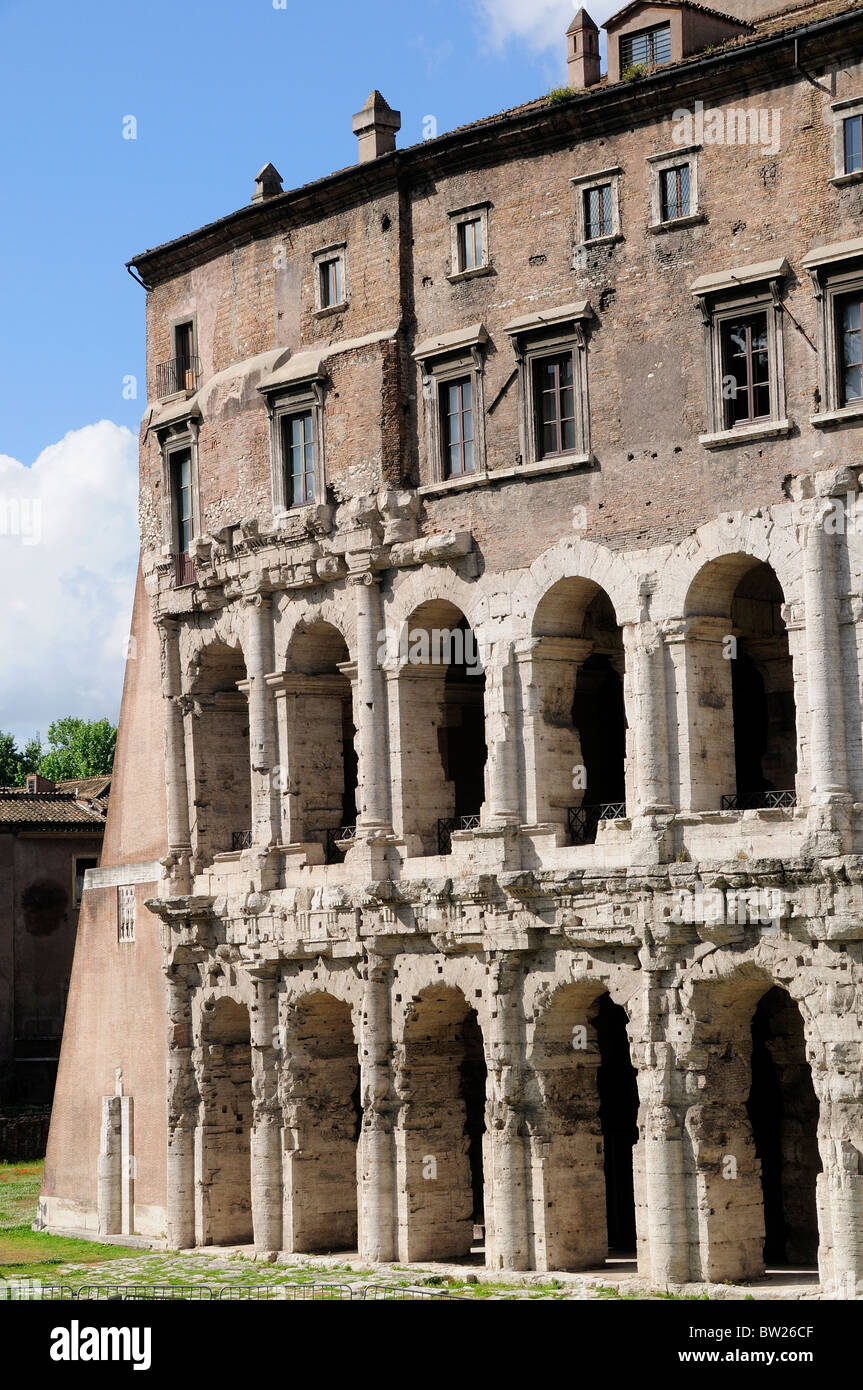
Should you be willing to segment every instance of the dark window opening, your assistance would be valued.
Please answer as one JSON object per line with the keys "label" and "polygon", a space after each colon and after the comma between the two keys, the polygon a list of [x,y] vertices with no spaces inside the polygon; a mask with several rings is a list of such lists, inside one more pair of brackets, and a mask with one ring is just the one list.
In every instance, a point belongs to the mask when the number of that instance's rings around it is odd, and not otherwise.
{"label": "dark window opening", "polygon": [[721,325],[722,387],[726,428],[770,418],[771,413],[768,346],[766,312],[724,321]]}
{"label": "dark window opening", "polygon": [[97,868],[99,863],[98,858],[75,858],[75,906],[80,907],[83,895],[84,887],[84,876],[87,870]]}
{"label": "dark window opening", "polygon": [[738,635],[736,656],[731,663],[732,708],[737,797],[747,804],[764,804],[765,793],[793,791],[796,780],[796,723],[792,666],[787,633],[781,612],[784,597],[779,583],[770,567],[761,563],[743,577],[736,589],[731,612],[733,626]]}
{"label": "dark window opening", "polygon": [[316,496],[316,478],[314,424],[313,412],[309,410],[285,418],[283,422],[283,453],[286,475],[286,500],[288,508],[312,503]]}
{"label": "dark window opening", "polygon": [[454,477],[473,472],[475,468],[473,407],[473,384],[470,376],[453,382],[446,382],[441,385],[441,408],[444,454],[445,477]]}
{"label": "dark window opening", "polygon": [[472,1197],[472,1218],[474,1225],[484,1225],[483,1136],[485,1132],[485,1104],[487,1071],[480,1028],[475,1010],[470,1010],[462,1026],[464,1052],[460,1068],[460,1095],[465,1107],[465,1135],[468,1140],[468,1152]]}
{"label": "dark window opening", "polygon": [[[582,760],[585,770],[585,785],[582,805],[586,808],[625,802],[626,721],[622,678],[607,654],[594,654],[581,664],[577,674],[572,709],[572,721],[579,734]],[[583,839],[587,842],[595,841],[598,825],[596,817],[591,817],[585,822]]]}
{"label": "dark window opening", "polygon": [[625,35],[620,38],[620,65],[622,70],[640,63],[651,68],[671,61],[671,29],[669,24]]}
{"label": "dark window opening", "polygon": [[626,1025],[626,1011],[605,992],[599,1000],[595,1022],[600,1058],[597,1080],[599,1096],[599,1115],[603,1141],[606,1207],[609,1252],[635,1254],[636,1231],[633,1171],[633,1148],[638,1138],[638,1099],[637,1072],[632,1064]]}
{"label": "dark window opening", "polygon": [[843,123],[844,169],[845,174],[860,171],[863,167],[863,116],[857,115],[845,119]]}
{"label": "dark window opening", "polygon": [[583,191],[585,240],[612,235],[613,230],[612,207],[612,191],[610,182]]}
{"label": "dark window opening", "polygon": [[660,178],[661,204],[661,218],[663,222],[689,216],[690,212],[690,164],[683,164],[661,171]]}
{"label": "dark window opening", "polygon": [[551,357],[543,357],[534,363],[534,396],[536,409],[537,457],[544,458],[574,451],[576,446],[575,398],[572,351]]}
{"label": "dark window opening", "polygon": [[861,332],[861,297],[859,293],[840,299],[837,306],[840,368],[841,403],[846,404],[863,399],[863,336]]}

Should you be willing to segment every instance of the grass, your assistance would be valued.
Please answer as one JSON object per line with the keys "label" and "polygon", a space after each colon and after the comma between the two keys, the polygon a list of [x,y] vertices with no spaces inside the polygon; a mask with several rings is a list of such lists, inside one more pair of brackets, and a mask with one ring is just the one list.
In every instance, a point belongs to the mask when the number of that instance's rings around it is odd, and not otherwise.
{"label": "grass", "polygon": [[102,1263],[111,1259],[137,1257],[148,1252],[117,1246],[109,1246],[93,1241],[65,1238],[31,1230],[31,1224],[35,1217],[43,1167],[42,1162],[21,1162],[17,1163],[0,1163],[0,1278],[9,1280],[24,1277],[56,1281],[58,1267],[72,1262],[86,1266]]}

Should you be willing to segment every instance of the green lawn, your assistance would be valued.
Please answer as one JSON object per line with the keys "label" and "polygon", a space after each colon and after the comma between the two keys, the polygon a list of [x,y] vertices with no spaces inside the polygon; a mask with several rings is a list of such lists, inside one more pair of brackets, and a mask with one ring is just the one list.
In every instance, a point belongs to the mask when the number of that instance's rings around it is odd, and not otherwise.
{"label": "green lawn", "polygon": [[21,1162],[17,1163],[0,1163],[0,1279],[38,1278],[48,1282],[57,1280],[58,1266],[72,1263],[90,1266],[114,1259],[138,1257],[149,1252],[90,1241],[64,1238],[31,1230],[31,1224],[35,1218],[43,1166],[42,1162]]}

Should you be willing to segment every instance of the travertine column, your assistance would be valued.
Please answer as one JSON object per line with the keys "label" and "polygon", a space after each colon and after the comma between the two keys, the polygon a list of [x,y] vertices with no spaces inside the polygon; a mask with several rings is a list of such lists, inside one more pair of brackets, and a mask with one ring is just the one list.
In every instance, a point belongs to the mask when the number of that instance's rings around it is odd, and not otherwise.
{"label": "travertine column", "polygon": [[275,966],[268,965],[248,970],[255,983],[255,998],[250,1014],[252,1057],[252,1077],[254,1110],[251,1137],[251,1190],[255,1249],[273,1252],[282,1248],[282,1115],[278,1095],[278,1063],[283,1051],[278,1026],[278,994]]}
{"label": "travertine column", "polygon": [[628,769],[627,792],[634,794],[635,804],[626,808],[629,814],[650,814],[670,811],[668,740],[668,716],[665,677],[664,648],[661,634],[653,623],[624,624],[623,633],[628,693],[627,718],[634,735],[635,768],[634,775]]}
{"label": "travertine column", "polygon": [[395,1199],[395,1150],[393,1128],[395,1098],[392,1083],[392,1058],[389,961],[382,957],[370,955],[366,962],[361,1029],[360,1056],[363,1121],[358,1147],[359,1217],[359,1252],[362,1259],[386,1261],[396,1258]]}
{"label": "travertine column", "polygon": [[514,655],[510,646],[502,644],[495,652],[496,662],[486,668],[485,705],[485,722],[488,759],[486,770],[486,802],[482,823],[491,825],[518,824],[521,820],[518,769],[518,741],[516,701],[516,667]]}
{"label": "travertine column", "polygon": [[811,516],[807,529],[804,559],[804,583],[807,673],[810,737],[810,773],[813,800],[830,800],[848,795],[848,783],[837,585],[834,536],[825,529],[825,516],[835,510],[828,499],[820,499],[811,505]]}
{"label": "travertine column", "polygon": [[390,789],[385,673],[378,661],[383,623],[379,581],[369,570],[348,575],[348,581],[355,595],[357,681],[355,706],[358,746],[358,784],[357,793],[358,827],[364,830],[391,834]]}
{"label": "travertine column", "polygon": [[194,1246],[196,1233],[195,1136],[199,1117],[200,1097],[192,1057],[193,1046],[191,996],[199,978],[195,966],[172,963],[167,966],[168,1051],[167,1102],[167,1240],[169,1248],[180,1249]]}
{"label": "travertine column", "polygon": [[264,849],[278,842],[280,826],[279,799],[273,776],[276,754],[275,710],[273,696],[266,679],[273,666],[273,628],[271,599],[260,594],[248,599],[248,630],[246,657],[249,709],[249,735],[251,770],[253,843]]}
{"label": "travertine column", "polygon": [[[165,758],[168,857],[182,866],[180,873],[187,875],[188,858],[191,852],[191,841],[183,708],[184,698],[181,693],[178,623],[163,617],[158,622],[161,646],[162,686],[165,714]],[[188,891],[188,880],[174,885],[178,891]]]}
{"label": "travertine column", "polygon": [[520,956],[513,952],[499,954],[492,962],[489,979],[491,1005],[488,1046],[488,1069],[484,1150],[484,1171],[486,1238],[486,1264],[497,1269],[528,1269],[530,1260],[528,1234],[527,1153],[525,1133],[524,1105],[522,976],[519,967]]}

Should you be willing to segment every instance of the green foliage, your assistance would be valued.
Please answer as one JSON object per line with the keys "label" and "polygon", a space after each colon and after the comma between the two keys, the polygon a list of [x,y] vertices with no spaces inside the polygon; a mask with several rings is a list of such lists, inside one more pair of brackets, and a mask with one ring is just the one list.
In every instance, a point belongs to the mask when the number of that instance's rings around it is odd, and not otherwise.
{"label": "green foliage", "polygon": [[648,71],[648,66],[643,63],[640,62],[627,65],[622,71],[621,76],[622,80],[626,82],[632,82],[646,75]]}
{"label": "green foliage", "polygon": [[567,87],[556,87],[549,91],[546,98],[549,103],[554,104],[564,102],[572,98],[574,94],[571,88]]}
{"label": "green foliage", "polygon": [[37,772],[46,778],[59,781],[111,774],[116,742],[116,727],[106,718],[88,721],[68,716],[53,722],[48,730],[48,746],[44,747],[38,734],[25,743],[23,750],[19,750],[13,734],[0,732],[0,786],[23,786],[29,773]]}

